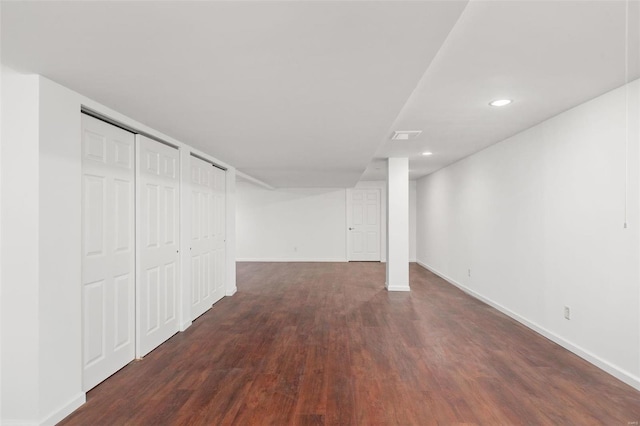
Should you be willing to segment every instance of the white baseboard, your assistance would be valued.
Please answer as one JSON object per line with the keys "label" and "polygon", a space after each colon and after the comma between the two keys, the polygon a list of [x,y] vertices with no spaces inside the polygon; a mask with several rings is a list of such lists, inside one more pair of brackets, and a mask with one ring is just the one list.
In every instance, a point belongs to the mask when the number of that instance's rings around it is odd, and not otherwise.
{"label": "white baseboard", "polygon": [[347,262],[346,258],[236,258],[236,262]]}
{"label": "white baseboard", "polygon": [[40,425],[43,426],[55,425],[66,417],[86,402],[86,396],[84,392],[80,392],[66,404],[51,414],[40,422]]}
{"label": "white baseboard", "polygon": [[233,296],[237,291],[237,287],[234,287],[231,289],[226,290],[225,296]]}
{"label": "white baseboard", "polygon": [[388,291],[395,291],[408,292],[410,291],[410,287],[408,284],[402,285],[389,285],[386,283],[385,282],[385,287],[387,290]]}
{"label": "white baseboard", "polygon": [[485,303],[517,321],[546,338],[554,342],[625,383],[633,387],[640,391],[640,377],[636,376],[629,372],[612,364],[589,351],[571,342],[549,330],[523,317],[500,304],[480,294],[433,268],[424,262],[417,260],[419,265],[439,276],[449,283],[457,287],[471,296]]}

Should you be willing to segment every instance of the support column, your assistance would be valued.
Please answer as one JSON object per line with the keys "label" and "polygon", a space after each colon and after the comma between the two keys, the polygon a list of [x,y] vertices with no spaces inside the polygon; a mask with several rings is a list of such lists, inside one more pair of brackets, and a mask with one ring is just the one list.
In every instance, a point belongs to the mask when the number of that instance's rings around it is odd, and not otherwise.
{"label": "support column", "polygon": [[409,282],[409,191],[408,158],[388,158],[387,187],[387,244],[386,285],[387,291],[410,291]]}

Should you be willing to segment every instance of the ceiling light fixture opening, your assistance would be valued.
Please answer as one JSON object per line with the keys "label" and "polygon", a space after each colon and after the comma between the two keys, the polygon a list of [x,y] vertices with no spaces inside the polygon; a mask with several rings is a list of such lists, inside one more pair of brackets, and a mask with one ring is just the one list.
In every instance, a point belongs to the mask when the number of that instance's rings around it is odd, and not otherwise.
{"label": "ceiling light fixture opening", "polygon": [[430,156],[434,153],[427,151],[425,152],[423,152],[422,155],[425,156]]}
{"label": "ceiling light fixture opening", "polygon": [[499,100],[495,100],[490,102],[489,105],[492,106],[499,107],[508,105],[508,104],[512,103],[512,100],[508,99],[501,99]]}

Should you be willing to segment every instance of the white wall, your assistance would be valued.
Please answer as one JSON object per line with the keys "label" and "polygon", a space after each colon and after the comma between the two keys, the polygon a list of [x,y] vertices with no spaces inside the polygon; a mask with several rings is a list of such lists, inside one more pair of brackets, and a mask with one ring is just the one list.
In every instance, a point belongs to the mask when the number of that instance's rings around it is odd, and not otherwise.
{"label": "white wall", "polygon": [[38,290],[38,191],[38,110],[39,82],[36,76],[24,76],[2,67],[2,163],[0,168],[2,175],[2,271],[2,305],[0,311],[2,326],[1,334],[2,346],[2,423],[8,423],[12,420],[37,421],[38,417],[38,323],[39,319]]}
{"label": "white wall", "polygon": [[[639,389],[640,355],[639,190],[639,113],[640,81],[635,81],[627,87],[623,87],[566,112],[420,180],[417,189],[417,256],[420,263]],[[629,165],[627,212],[628,228],[624,229],[625,209],[625,158]],[[571,307],[571,321],[563,318],[564,305]],[[627,116],[626,94],[630,105]]]}
{"label": "white wall", "polygon": [[346,261],[345,231],[346,225],[345,205],[346,201],[344,189],[326,189],[306,188],[269,190],[249,183],[237,182],[237,214],[236,218],[237,260],[290,261]]}
{"label": "white wall", "polygon": [[[236,231],[237,241],[237,261],[346,261],[346,189],[342,188],[319,189],[315,188],[268,189],[246,182],[238,182],[237,187]],[[357,184],[355,188],[381,188],[381,248],[382,261],[386,261],[385,246],[386,248],[386,181],[362,181]],[[415,181],[410,183],[410,260],[415,261]]]}
{"label": "white wall", "polygon": [[39,78],[40,87],[39,160],[38,220],[39,240],[39,349],[39,418],[48,423],[54,423],[62,419],[57,414],[62,406],[69,412],[85,402],[85,396],[81,389],[82,381],[81,334],[81,255],[81,213],[80,204],[81,194],[80,115],[77,94],[44,78]]}
{"label": "white wall", "polygon": [[[1,424],[55,424],[84,402],[86,395],[82,392],[81,331],[81,133],[80,110],[84,106],[129,126],[178,146],[188,155],[193,152],[228,169],[228,179],[235,179],[234,168],[167,136],[40,76],[20,74],[2,66],[2,110],[1,195],[2,299],[1,313],[2,411]],[[227,225],[227,249],[229,257],[226,287],[227,294],[235,293],[234,237],[235,225],[232,219]],[[234,218],[233,192],[230,200],[227,204],[227,216]],[[182,224],[184,233],[190,229],[188,218]],[[189,283],[185,281],[183,286],[188,301]],[[188,254],[188,245],[183,242],[181,251]],[[233,190],[233,182],[229,182],[227,188]],[[190,190],[185,182],[183,193]]]}

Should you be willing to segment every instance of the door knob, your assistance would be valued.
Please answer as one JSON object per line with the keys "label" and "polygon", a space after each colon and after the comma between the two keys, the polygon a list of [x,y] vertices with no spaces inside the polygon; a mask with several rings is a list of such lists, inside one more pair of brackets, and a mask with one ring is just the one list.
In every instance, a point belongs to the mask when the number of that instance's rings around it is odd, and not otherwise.
{"label": "door knob", "polygon": [[356,228],[350,227],[347,229],[352,230]]}

